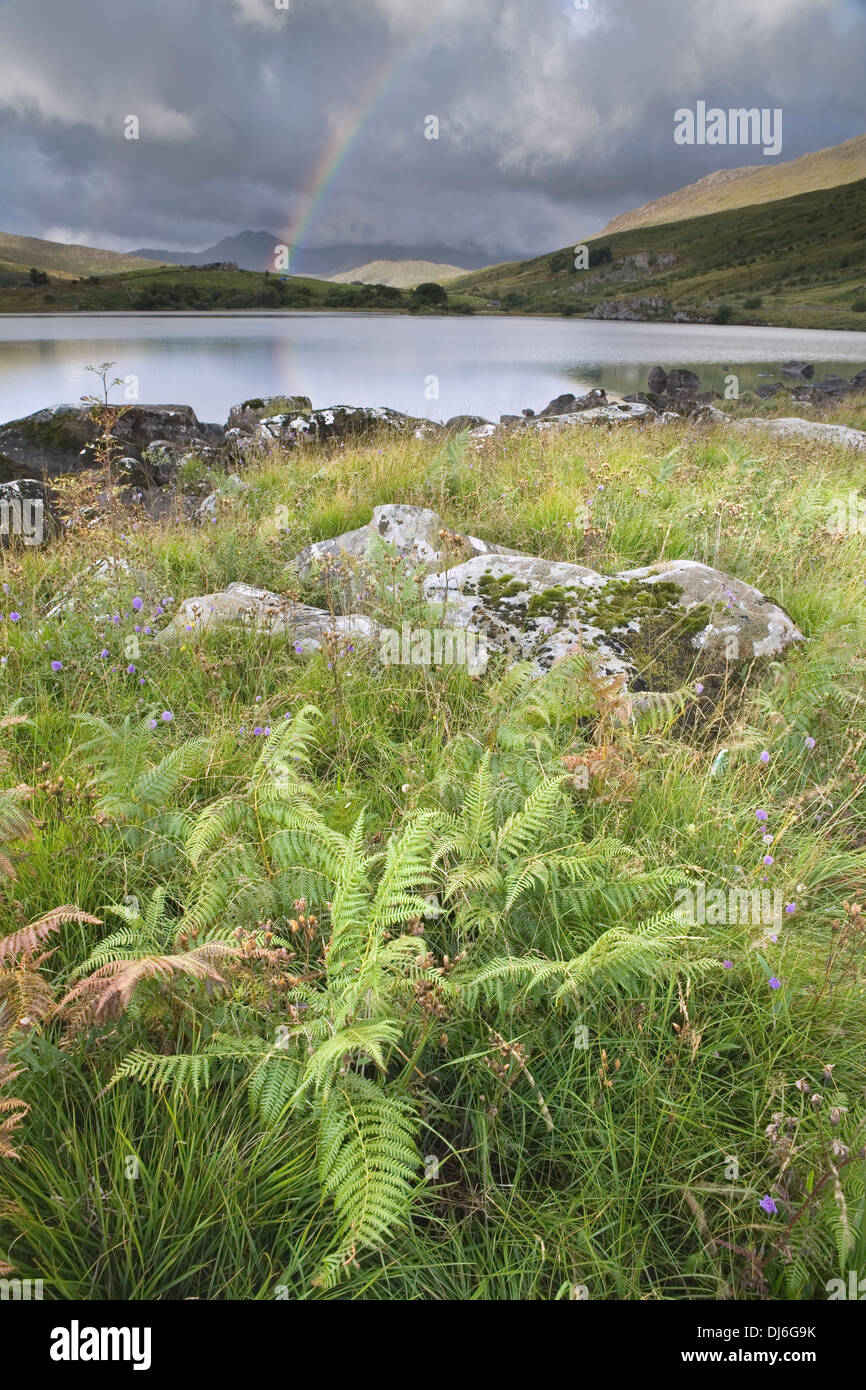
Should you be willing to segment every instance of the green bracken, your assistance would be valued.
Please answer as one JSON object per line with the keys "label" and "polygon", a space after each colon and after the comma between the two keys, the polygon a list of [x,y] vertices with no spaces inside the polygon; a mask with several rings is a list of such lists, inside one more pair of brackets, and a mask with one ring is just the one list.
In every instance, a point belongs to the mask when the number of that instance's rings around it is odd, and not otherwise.
{"label": "green bracken", "polygon": [[[663,424],[648,430],[521,432],[465,452],[459,488],[443,494],[435,446],[410,437],[281,452],[245,470],[246,490],[223,486],[213,525],[125,514],[120,526],[83,517],[52,543],[2,553],[0,789],[7,789],[0,864],[0,1064],[7,1154],[0,1147],[0,1266],[44,1282],[44,1298],[490,1300],[610,1299],[824,1299],[829,1281],[866,1268],[865,1162],[866,980],[860,898],[866,862],[866,609],[861,536],[832,534],[826,520],[862,479],[862,458],[831,445]],[[664,560],[696,559],[758,586],[788,610],[808,641],[713,684],[696,667],[703,607],[670,621],[676,585],[613,581],[599,591],[550,585],[528,622],[571,608],[614,628],[651,689],[675,692],[648,710],[576,652],[541,677],[495,657],[482,678],[461,667],[383,666],[363,641],[300,657],[291,639],[226,628],[163,645],[154,639],[181,599],[241,580],[283,593],[293,585],[289,561],[304,545],[358,525],[388,500],[437,508],[447,529],[610,574]],[[686,923],[676,913],[678,889],[700,885],[779,894],[773,920]],[[418,618],[417,585],[381,556],[378,597],[393,626]],[[477,595],[508,610],[524,593],[508,566]],[[27,932],[60,905],[70,905],[47,944]],[[851,397],[836,408],[838,422],[863,419],[864,401]],[[125,563],[104,577],[89,566],[115,552]],[[662,465],[677,446],[676,476]]]}

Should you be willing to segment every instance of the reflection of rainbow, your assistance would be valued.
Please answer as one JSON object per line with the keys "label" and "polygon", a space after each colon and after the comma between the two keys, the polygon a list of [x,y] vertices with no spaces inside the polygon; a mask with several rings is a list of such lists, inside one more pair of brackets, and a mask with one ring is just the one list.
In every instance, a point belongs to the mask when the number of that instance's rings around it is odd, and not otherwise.
{"label": "reflection of rainbow", "polygon": [[[321,161],[316,167],[303,198],[303,210],[283,231],[283,241],[289,248],[290,261],[312,223],[338,173],[347,160],[385,93],[394,83],[422,45],[433,22],[433,17],[417,40],[409,44],[401,56],[395,60],[390,54],[384,65],[378,68],[363,97],[355,114],[341,123],[330,140]],[[419,113],[419,135],[423,137],[420,125],[423,113]]]}

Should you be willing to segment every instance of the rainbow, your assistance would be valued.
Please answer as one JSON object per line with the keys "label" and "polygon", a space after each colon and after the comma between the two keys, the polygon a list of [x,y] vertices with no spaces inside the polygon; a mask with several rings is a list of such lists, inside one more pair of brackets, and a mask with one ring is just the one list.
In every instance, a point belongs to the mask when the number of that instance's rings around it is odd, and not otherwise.
{"label": "rainbow", "polygon": [[340,171],[344,167],[383,98],[422,46],[433,23],[433,18],[420,36],[410,43],[396,59],[390,54],[383,65],[377,69],[367,87],[354,115],[342,121],[330,140],[322,157],[314,170],[301,200],[302,210],[283,231],[283,243],[289,247],[289,270],[296,250],[316,218]]}

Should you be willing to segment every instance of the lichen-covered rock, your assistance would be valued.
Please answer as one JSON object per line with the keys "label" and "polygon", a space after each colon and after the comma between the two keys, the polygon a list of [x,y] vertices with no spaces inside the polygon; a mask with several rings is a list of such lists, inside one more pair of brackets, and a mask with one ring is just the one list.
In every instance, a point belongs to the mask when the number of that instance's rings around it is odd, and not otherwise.
{"label": "lichen-covered rock", "polygon": [[4,481],[36,475],[56,476],[62,473],[77,471],[90,465],[82,451],[97,437],[98,429],[87,408],[71,405],[58,405],[0,425],[0,480]]}
{"label": "lichen-covered rock", "polygon": [[[0,425],[0,481],[39,474],[53,477],[92,468],[95,463],[92,447],[100,431],[87,405],[61,405]],[[222,437],[220,427],[200,423],[190,406],[136,404],[117,416],[112,432],[126,463],[130,480],[148,485],[167,480],[166,474],[173,472],[180,453],[212,448]],[[158,460],[155,466],[147,463],[147,453],[153,453]]]}
{"label": "lichen-covered rock", "polygon": [[329,611],[298,603],[284,596],[241,583],[232,583],[226,590],[183,600],[168,626],[158,635],[161,642],[180,640],[188,633],[200,634],[226,624],[241,625],[271,636],[284,636],[306,652],[319,650],[329,632],[344,638],[373,636],[374,626],[370,619],[359,614],[332,617]]}
{"label": "lichen-covered rock", "polygon": [[748,660],[779,655],[793,642],[803,641],[802,634],[785,611],[753,586],[697,561],[681,559],[658,562],[651,566],[620,572],[616,578],[621,581],[637,581],[646,586],[675,585],[680,591],[678,606],[689,612],[707,609],[713,620],[695,637],[695,645],[709,659]]}
{"label": "lichen-covered rock", "polygon": [[60,525],[58,516],[54,506],[54,496],[49,489],[41,480],[33,478],[22,478],[0,484],[0,546],[5,547],[19,543],[29,547],[40,545],[58,532]]}
{"label": "lichen-covered rock", "polygon": [[818,443],[827,443],[861,452],[866,451],[866,431],[840,425],[830,424],[793,417],[772,418],[750,417],[734,420],[720,412],[714,412],[735,429],[744,430],[763,429],[781,436],[803,439]]}
{"label": "lichen-covered rock", "polygon": [[[301,582],[311,577],[316,561],[334,574],[357,563],[360,581],[335,590],[349,594],[348,604],[363,604],[365,565],[373,572],[381,542],[406,562],[406,568],[428,570],[419,591],[430,608],[430,626],[479,634],[487,651],[502,652],[511,660],[530,660],[540,672],[577,649],[593,654],[600,674],[624,674],[632,692],[675,690],[699,673],[721,677],[731,666],[775,657],[803,637],[787,613],[757,589],[695,560],[668,561],[607,576],[578,564],[524,555],[446,530],[435,511],[400,504],[378,506],[367,526],[306,548],[293,562]],[[242,584],[233,584],[225,591],[184,601],[163,636],[163,640],[230,622],[247,624],[259,631],[288,636],[312,651],[328,632],[361,638],[376,636],[372,620],[357,611],[334,619],[329,611]]]}
{"label": "lichen-covered rock", "polygon": [[414,418],[387,407],[361,407],[337,405],[319,410],[280,413],[261,417],[251,431],[236,427],[226,433],[226,442],[232,442],[242,457],[248,453],[269,448],[276,444],[284,448],[293,448],[305,442],[322,442],[332,440],[359,440],[372,437],[383,431],[392,434],[413,434],[441,428],[428,421]]}
{"label": "lichen-covered rock", "polygon": [[551,429],[560,429],[576,425],[584,426],[601,425],[615,426],[650,419],[655,413],[652,407],[642,403],[616,401],[603,405],[587,408],[582,408],[574,412],[547,417],[539,416],[528,421],[529,425],[540,430]]}
{"label": "lichen-covered rock", "polygon": [[294,558],[291,565],[303,582],[309,578],[314,565],[327,568],[329,561],[367,561],[375,556],[377,548],[384,544],[392,548],[398,556],[419,566],[435,567],[444,561],[446,552],[460,559],[470,555],[491,553],[492,548],[478,538],[445,531],[440,516],[432,510],[404,504],[385,504],[375,508],[370,522],[364,526],[331,539],[312,543]]}
{"label": "lichen-covered rock", "polygon": [[541,419],[566,416],[609,404],[606,392],[600,388],[594,388],[580,398],[571,393],[565,393],[555,398],[534,418]]}
{"label": "lichen-covered rock", "polygon": [[[576,409],[568,413],[547,412],[549,408],[537,415],[524,415],[524,426],[530,429],[559,431],[573,426],[611,428],[626,424],[651,420],[657,412],[650,404],[624,400],[610,400],[605,396],[606,405],[588,405],[588,396],[578,400]],[[498,424],[489,424],[473,429],[469,433],[471,440],[479,443],[491,438],[500,436],[514,427],[509,420]],[[555,405],[565,398],[558,398],[550,404]]]}
{"label": "lichen-covered rock", "polygon": [[427,577],[423,589],[426,600],[441,606],[443,622],[482,632],[490,649],[505,651],[515,659],[530,659],[542,670],[577,647],[597,651],[600,671],[627,674],[636,688],[668,689],[685,681],[693,669],[774,656],[803,637],[786,613],[753,587],[693,560],[667,562],[606,577],[579,565],[540,559],[494,555],[477,557],[451,570]]}
{"label": "lichen-covered rock", "polygon": [[284,414],[296,415],[312,413],[312,402],[307,396],[293,395],[291,396],[272,396],[251,398],[232,407],[229,412],[226,429],[238,429],[250,433],[263,418]]}

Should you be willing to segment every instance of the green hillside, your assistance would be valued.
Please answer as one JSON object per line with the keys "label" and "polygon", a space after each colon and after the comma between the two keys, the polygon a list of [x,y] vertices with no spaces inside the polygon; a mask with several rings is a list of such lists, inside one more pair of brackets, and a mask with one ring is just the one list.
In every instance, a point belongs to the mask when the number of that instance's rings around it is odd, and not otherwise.
{"label": "green hillside", "polygon": [[660,309],[645,308],[647,317],[669,320],[679,311],[689,311],[707,319],[810,328],[866,329],[866,178],[849,184],[763,204],[587,239],[591,268],[575,271],[573,247],[523,262],[506,263],[475,272],[449,284],[449,291],[470,294],[477,307],[509,311],[590,315],[603,300],[660,297],[668,303]]}
{"label": "green hillside", "polygon": [[38,238],[21,236],[0,232],[0,272],[21,273],[27,274],[31,266],[61,277],[69,277],[116,273],[140,269],[154,268],[161,263],[98,248],[73,244],[65,244]]}
{"label": "green hillside", "polygon": [[46,284],[31,285],[28,272],[22,268],[4,273],[0,266],[0,313],[143,311],[252,309],[358,309],[415,312],[472,312],[472,301],[466,296],[448,294],[445,303],[435,304],[424,298],[424,292],[382,285],[342,285],[319,279],[292,276],[288,281],[265,272],[217,270],[166,265],[119,274],[91,275],[74,279],[49,273]]}
{"label": "green hillside", "polygon": [[690,185],[613,218],[602,231],[603,236],[647,225],[674,221],[796,196],[802,193],[836,187],[866,177],[866,135],[861,135],[839,145],[808,153],[794,160],[776,164],[763,164],[718,170]]}

